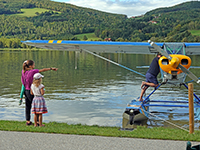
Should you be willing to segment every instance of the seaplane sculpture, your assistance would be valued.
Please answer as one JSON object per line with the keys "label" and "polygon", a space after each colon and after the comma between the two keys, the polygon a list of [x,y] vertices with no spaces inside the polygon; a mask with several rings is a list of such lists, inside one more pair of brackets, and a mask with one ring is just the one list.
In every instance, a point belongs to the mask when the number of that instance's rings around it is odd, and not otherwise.
{"label": "seaplane sculpture", "polygon": [[[155,43],[149,40],[148,42],[128,42],[94,41],[76,41],[54,40],[29,40],[27,41],[22,41],[23,44],[40,48],[56,50],[75,51],[83,51],[91,54],[119,66],[129,70],[140,75],[145,76],[144,75],[134,70],[113,61],[99,55],[97,53],[115,53],[138,54],[150,54],[159,53],[163,56],[159,59],[159,63],[162,81],[157,88],[156,88],[147,96],[143,98],[143,101],[132,100],[127,106],[123,114],[122,128],[132,128],[134,124],[146,124],[148,119],[149,106],[168,107],[188,107],[188,101],[158,101],[150,100],[150,96],[163,84],[183,85],[188,88],[185,82],[186,75],[192,79],[192,80],[198,84],[200,84],[199,78],[194,75],[189,69],[191,66],[191,59],[187,55],[200,55],[200,43]],[[200,99],[194,92],[194,98],[195,108],[200,108]],[[200,113],[196,114],[200,116]]]}

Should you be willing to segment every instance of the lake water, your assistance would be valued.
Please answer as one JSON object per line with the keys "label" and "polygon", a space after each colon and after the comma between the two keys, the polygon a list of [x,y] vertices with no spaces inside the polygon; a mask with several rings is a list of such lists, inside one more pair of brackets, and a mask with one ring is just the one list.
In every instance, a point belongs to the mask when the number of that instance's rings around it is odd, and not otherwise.
{"label": "lake water", "polygon": [[[31,59],[35,61],[35,68],[38,69],[53,67],[59,68],[58,72],[51,71],[43,72],[44,77],[43,82],[45,86],[46,92],[44,96],[48,107],[48,113],[44,115],[44,122],[64,122],[70,124],[81,124],[105,126],[122,126],[122,115],[127,104],[133,99],[137,98],[140,94],[140,88],[141,82],[146,78],[107,62],[89,54],[85,53],[58,51],[27,51],[0,51],[0,120],[16,120],[25,121],[25,105],[18,106],[21,83],[21,76],[22,64],[24,60]],[[139,72],[145,74],[148,69],[136,69],[136,66],[149,65],[154,57],[154,55],[116,54],[100,54],[103,56]],[[189,117],[187,108],[181,108],[151,107],[150,110],[155,115],[161,118],[187,128]],[[167,85],[164,85],[150,98],[156,100],[187,100],[187,90],[183,87],[171,87]],[[148,124],[150,127],[157,126],[168,126],[170,125],[154,117],[150,117]],[[192,56],[192,65],[196,66],[199,65],[200,56]],[[198,96],[200,95],[199,86],[194,83],[194,90]],[[191,69],[191,71],[199,77],[200,73],[200,69]],[[148,95],[154,88],[148,88],[147,93]],[[30,119],[33,120],[33,114]],[[197,120],[195,126],[198,126]]]}

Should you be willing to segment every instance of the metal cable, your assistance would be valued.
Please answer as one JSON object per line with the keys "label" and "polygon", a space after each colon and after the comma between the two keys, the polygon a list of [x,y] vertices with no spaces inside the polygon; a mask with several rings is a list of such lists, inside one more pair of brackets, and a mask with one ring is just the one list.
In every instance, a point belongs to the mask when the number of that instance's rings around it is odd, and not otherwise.
{"label": "metal cable", "polygon": [[186,131],[188,132],[190,131],[186,129],[175,124],[168,121],[157,116],[143,109],[143,111],[144,111],[149,114],[157,118],[170,124],[176,127]]}
{"label": "metal cable", "polygon": [[127,67],[115,62],[111,60],[96,54],[92,52],[85,49],[82,49],[82,50],[95,56],[102,59],[107,61],[111,63],[126,69],[140,75],[144,77],[145,77],[145,75],[141,73]]}

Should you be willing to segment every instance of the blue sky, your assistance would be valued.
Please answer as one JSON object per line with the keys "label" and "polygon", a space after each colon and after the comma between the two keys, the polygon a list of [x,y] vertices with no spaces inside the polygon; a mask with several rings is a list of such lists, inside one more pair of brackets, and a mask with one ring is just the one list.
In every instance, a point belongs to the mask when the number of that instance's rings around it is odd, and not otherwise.
{"label": "blue sky", "polygon": [[164,7],[168,7],[176,5],[181,3],[191,1],[189,0],[51,0],[53,1],[70,3],[71,4],[75,4],[73,5],[84,7],[91,8],[102,11],[107,12],[120,14],[124,14],[128,16],[128,17],[142,15],[140,14],[145,14],[146,12],[157,8]]}

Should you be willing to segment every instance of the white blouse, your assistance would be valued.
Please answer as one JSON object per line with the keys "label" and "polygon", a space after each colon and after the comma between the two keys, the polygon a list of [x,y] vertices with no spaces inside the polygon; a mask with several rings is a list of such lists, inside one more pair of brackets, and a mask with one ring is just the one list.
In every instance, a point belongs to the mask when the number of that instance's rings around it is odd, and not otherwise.
{"label": "white blouse", "polygon": [[31,87],[32,93],[33,91],[34,96],[42,96],[41,91],[40,93],[41,88],[45,87],[43,86],[45,85],[41,84],[37,87],[36,86],[32,84]]}

